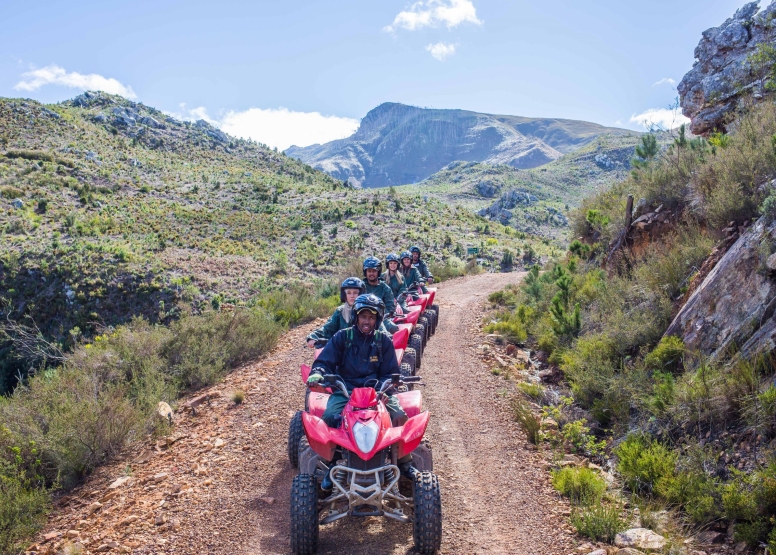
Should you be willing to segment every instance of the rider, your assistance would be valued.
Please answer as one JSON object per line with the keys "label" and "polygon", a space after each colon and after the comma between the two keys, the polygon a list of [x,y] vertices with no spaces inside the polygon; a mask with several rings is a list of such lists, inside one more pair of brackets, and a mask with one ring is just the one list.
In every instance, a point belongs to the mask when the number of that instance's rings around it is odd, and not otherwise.
{"label": "rider", "polygon": [[[378,297],[368,294],[358,296],[353,307],[356,317],[354,326],[337,332],[324,348],[315,361],[307,381],[308,387],[321,383],[325,374],[336,374],[345,384],[348,390],[364,386],[367,381],[374,380],[383,381],[400,372],[399,365],[391,338],[377,330],[384,315],[384,304]],[[344,392],[336,390],[328,399],[327,406],[322,418],[329,427],[338,427],[341,420],[341,413],[348,401],[348,397]],[[403,424],[407,417],[395,396],[389,396],[385,405],[393,422],[399,425]]]}
{"label": "rider", "polygon": [[[382,270],[382,264],[376,257],[370,256],[363,261],[363,271],[366,279],[365,288],[365,293],[374,295],[381,299],[384,304],[386,315],[393,315],[395,311],[395,301],[393,292],[389,286],[380,280],[380,274]],[[390,319],[384,319],[386,330],[391,333],[396,333],[399,328]]]}
{"label": "rider", "polygon": [[409,291],[413,291],[418,287],[424,287],[425,281],[420,274],[417,268],[412,265],[412,254],[408,251],[403,251],[400,256],[401,261],[400,270],[403,276],[405,285]]}
{"label": "rider", "polygon": [[399,257],[395,253],[391,253],[386,256],[386,271],[382,274],[381,278],[390,288],[398,304],[400,304],[404,313],[408,312],[408,309],[404,302],[399,300],[402,295],[406,297],[408,293],[403,274],[399,270]]}
{"label": "rider", "polygon": [[316,342],[321,342],[330,340],[337,331],[351,326],[352,312],[352,308],[357,297],[365,292],[365,285],[363,281],[356,277],[348,277],[342,283],[340,289],[340,299],[343,304],[336,308],[334,312],[327,322],[321,327],[310,333],[307,337],[307,343],[308,347],[314,348]]}
{"label": "rider", "polygon": [[[433,283],[433,276],[429,270],[427,265],[421,258],[421,249],[417,246],[413,246],[409,249],[412,256],[412,263],[417,269],[422,278],[425,279],[426,283],[430,285]],[[422,287],[424,293],[428,292],[426,288]]]}

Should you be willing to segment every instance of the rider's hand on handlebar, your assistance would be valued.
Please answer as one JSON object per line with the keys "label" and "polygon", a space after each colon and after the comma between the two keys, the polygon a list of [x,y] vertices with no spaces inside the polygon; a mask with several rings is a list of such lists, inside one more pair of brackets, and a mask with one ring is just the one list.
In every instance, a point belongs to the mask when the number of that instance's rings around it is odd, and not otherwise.
{"label": "rider's hand on handlebar", "polygon": [[315,348],[316,341],[312,339],[309,339],[307,342],[307,347],[311,348]]}
{"label": "rider's hand on handlebar", "polygon": [[323,376],[319,374],[311,374],[308,378],[306,384],[308,386],[313,386],[324,380]]}
{"label": "rider's hand on handlebar", "polygon": [[427,277],[427,284],[433,284],[434,279],[433,277],[429,277],[428,279]]}

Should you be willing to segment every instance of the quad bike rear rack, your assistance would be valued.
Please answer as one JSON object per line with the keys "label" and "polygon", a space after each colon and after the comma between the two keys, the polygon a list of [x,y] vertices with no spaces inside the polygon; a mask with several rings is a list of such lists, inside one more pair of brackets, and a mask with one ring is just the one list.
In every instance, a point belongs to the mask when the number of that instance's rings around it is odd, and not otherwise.
{"label": "quad bike rear rack", "polygon": [[[373,516],[385,516],[404,523],[411,522],[409,517],[404,514],[401,506],[408,503],[411,507],[413,499],[402,495],[397,485],[400,478],[400,472],[398,466],[391,464],[374,469],[368,470],[359,470],[340,465],[334,466],[331,471],[331,478],[335,489],[332,495],[321,501],[322,508],[327,508],[339,502],[347,502],[347,508],[336,509],[331,507],[328,515],[320,520],[320,524],[326,524],[348,516],[364,517]],[[391,479],[385,487],[381,488],[381,475]],[[393,501],[397,508],[390,508],[384,503]]]}

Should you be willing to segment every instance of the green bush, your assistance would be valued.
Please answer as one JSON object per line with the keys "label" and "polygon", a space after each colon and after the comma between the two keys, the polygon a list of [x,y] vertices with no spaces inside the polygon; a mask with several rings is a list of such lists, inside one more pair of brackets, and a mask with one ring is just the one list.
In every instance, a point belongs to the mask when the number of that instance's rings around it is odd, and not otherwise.
{"label": "green bush", "polygon": [[197,388],[214,383],[230,369],[255,358],[271,349],[284,329],[278,319],[261,308],[254,309],[238,309],[231,312],[214,312],[199,316],[185,316],[170,326],[171,338],[164,344],[161,353],[183,386],[189,388]]}
{"label": "green bush", "polygon": [[537,401],[541,399],[543,395],[545,390],[543,386],[537,383],[525,382],[520,382],[517,384],[518,390],[519,389],[529,397]]}
{"label": "green bush", "polygon": [[541,418],[533,412],[530,406],[522,400],[515,398],[511,404],[514,419],[525,433],[529,441],[534,444],[538,444],[541,440]]}
{"label": "green bush", "polygon": [[643,435],[637,434],[631,434],[613,451],[618,460],[617,469],[622,477],[625,484],[631,492],[651,494],[659,482],[673,476],[675,471],[676,463],[676,455],[663,445]]}
{"label": "green bush", "polygon": [[329,316],[340,303],[338,288],[335,295],[331,290],[323,292],[328,296],[322,296],[320,291],[303,284],[295,283],[270,292],[265,295],[258,301],[257,305],[264,308],[272,314],[277,322],[285,326],[293,326],[305,323],[320,317]]}
{"label": "green bush", "polygon": [[519,318],[509,316],[505,316],[501,321],[491,323],[485,326],[484,331],[490,334],[494,333],[502,335],[508,342],[515,344],[521,344],[525,342],[527,338],[527,332],[523,323]]}
{"label": "green bush", "polygon": [[577,529],[578,533],[595,541],[600,541],[608,543],[612,543],[616,535],[627,528],[627,522],[622,518],[619,506],[613,504],[609,505],[602,504],[600,505],[584,508],[574,511],[571,516],[571,523]]}
{"label": "green bush", "polygon": [[563,495],[569,498],[573,503],[584,505],[591,505],[599,502],[606,488],[606,482],[593,470],[586,468],[565,467],[552,472],[552,481],[553,487]]}
{"label": "green bush", "polygon": [[644,358],[644,362],[647,367],[657,371],[675,373],[681,368],[685,347],[681,338],[672,336],[662,338],[658,345]]}
{"label": "green bush", "polygon": [[0,553],[7,554],[22,553],[29,543],[28,539],[42,527],[45,522],[50,504],[49,494],[45,489],[31,485],[25,474],[13,466],[0,460]]}

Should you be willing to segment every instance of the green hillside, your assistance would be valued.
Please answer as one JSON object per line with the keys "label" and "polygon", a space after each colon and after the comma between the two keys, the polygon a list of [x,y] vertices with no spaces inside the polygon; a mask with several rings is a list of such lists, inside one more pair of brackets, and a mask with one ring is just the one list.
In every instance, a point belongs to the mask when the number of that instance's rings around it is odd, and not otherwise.
{"label": "green hillside", "polygon": [[[2,317],[39,326],[44,335],[66,348],[75,341],[140,314],[152,321],[172,321],[181,302],[195,311],[222,304],[251,304],[268,292],[301,281],[319,288],[354,271],[352,263],[366,254],[381,256],[419,243],[435,264],[459,264],[469,246],[480,246],[484,264],[497,264],[506,248],[519,255],[530,245],[538,254],[551,252],[552,247],[434,199],[388,189],[368,192],[351,190],[327,175],[259,144],[230,137],[203,122],[180,122],[152,108],[102,93],[86,93],[69,102],[46,106],[30,100],[0,99],[0,290],[5,300]],[[6,344],[1,345],[2,389],[9,386],[15,373],[26,371],[30,361]]]}
{"label": "green hillside", "polygon": [[584,197],[624,179],[628,174],[635,147],[639,140],[640,134],[634,132],[631,136],[607,135],[598,137],[589,144],[546,165],[528,170],[517,169],[510,166],[468,162],[455,162],[418,184],[402,187],[402,191],[421,194],[430,199],[437,199],[446,204],[460,206],[472,211],[478,211],[490,206],[508,191],[521,191],[535,196],[537,201],[529,205],[520,205],[511,209],[513,216],[507,224],[521,231],[562,240],[568,234],[568,226],[563,222],[563,218],[553,217],[557,213],[565,214],[580,203]]}

